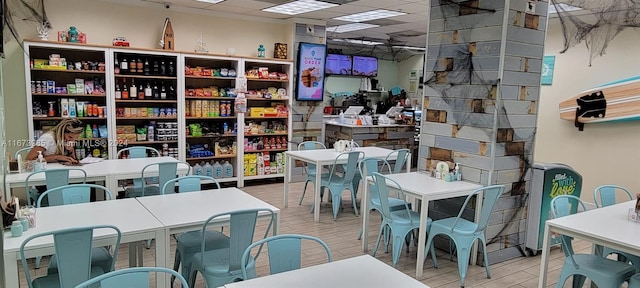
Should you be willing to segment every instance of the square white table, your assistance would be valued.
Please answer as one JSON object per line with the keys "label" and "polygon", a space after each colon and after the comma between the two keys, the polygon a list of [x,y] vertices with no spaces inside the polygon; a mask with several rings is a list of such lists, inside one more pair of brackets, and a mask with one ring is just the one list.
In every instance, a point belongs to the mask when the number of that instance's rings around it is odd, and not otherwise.
{"label": "square white table", "polygon": [[601,208],[594,209],[575,214],[545,221],[544,238],[542,252],[538,287],[546,287],[548,262],[550,247],[550,237],[552,232],[585,240],[593,243],[599,245],[636,255],[640,255],[640,223],[634,222],[628,219],[628,210],[635,207],[635,201],[629,201]]}
{"label": "square white table", "polygon": [[[385,175],[399,184],[406,195],[421,201],[420,212],[420,223],[418,235],[418,245],[416,271],[416,278],[422,277],[424,263],[426,239],[427,233],[426,229],[428,216],[428,205],[429,201],[470,195],[475,190],[482,187],[481,185],[462,181],[447,182],[443,180],[434,178],[428,174],[420,172],[412,172],[408,173],[402,173]],[[368,184],[363,189],[362,205],[363,225],[362,248],[364,252],[368,251],[369,205],[370,205],[368,189]],[[476,201],[476,218],[477,220],[482,201]],[[395,187],[390,181],[388,184],[391,189]],[[372,182],[372,178],[368,177],[368,180]],[[472,257],[472,263],[476,258]],[[473,252],[471,256],[476,256]]]}
{"label": "square white table", "polygon": [[[143,206],[161,222],[166,230],[164,242],[169,243],[169,235],[191,231],[199,230],[207,219],[214,215],[240,210],[263,208],[274,211],[273,235],[278,234],[279,224],[280,209],[253,196],[237,188],[222,188],[202,191],[141,197],[136,198]],[[228,218],[216,222],[212,222],[212,226],[218,225],[221,226],[228,224]],[[165,263],[160,265],[172,269],[173,265],[173,259],[167,259]],[[166,250],[168,256],[169,248],[167,245]]]}
{"label": "square white table", "polygon": [[[113,193],[117,192],[119,180],[137,178],[141,177],[142,170],[146,165],[163,162],[179,162],[174,157],[163,157],[136,158],[126,159],[116,159],[106,160],[96,163],[87,164],[80,166],[65,166],[58,163],[51,163],[47,165],[48,169],[69,169],[76,168],[83,169],[86,173],[88,182],[98,181],[105,182],[105,186]],[[10,189],[16,187],[24,187],[26,178],[32,172],[24,172],[22,173],[7,174],[5,181],[5,199],[9,199],[11,195]],[[83,174],[76,171],[72,171],[69,176],[71,183],[81,182]],[[44,174],[38,174],[31,178],[34,185],[43,185],[45,179]],[[152,176],[157,175],[157,166],[148,169],[148,175]],[[186,172],[186,167],[179,166],[177,171]]]}
{"label": "square white table", "polygon": [[[310,150],[288,151],[285,154],[287,166],[286,164],[284,183],[284,204],[285,208],[288,207],[289,184],[291,180],[291,170],[294,164],[294,160],[299,160],[307,163],[316,165],[316,185],[314,185],[314,221],[318,223],[320,215],[320,187],[322,166],[331,165],[335,163],[335,159],[340,153],[333,149],[321,149],[317,150]],[[364,152],[364,157],[371,158],[385,159],[393,150],[376,147],[360,147],[353,150]],[[411,161],[411,154],[409,153],[406,164],[408,173],[410,171]],[[345,164],[347,160],[346,154],[343,158],[339,159],[338,164]],[[390,159],[395,161],[395,158]]]}
{"label": "square white table", "polygon": [[[20,246],[25,239],[32,235],[62,229],[85,226],[100,225],[113,225],[119,228],[122,234],[121,243],[129,243],[154,238],[159,239],[155,250],[156,254],[156,266],[167,262],[169,242],[162,242],[167,240],[164,225],[137,201],[133,199],[123,199],[115,201],[101,201],[79,204],[38,208],[36,214],[36,227],[28,230],[20,237],[12,237],[10,232],[5,231],[4,246],[4,263],[7,287],[19,287],[18,267],[17,262],[20,258]],[[49,255],[54,254],[53,237],[43,237],[30,242],[25,251],[29,257]],[[112,230],[99,230],[94,234],[95,246],[107,245],[115,234]],[[158,283],[164,283],[169,281],[161,281]],[[166,287],[161,284],[157,287]]]}
{"label": "square white table", "polygon": [[229,288],[247,288],[251,287],[270,288],[293,287],[318,288],[330,287],[334,288],[373,287],[429,288],[429,286],[423,284],[392,267],[384,263],[369,255],[360,256],[303,268],[295,270],[228,284],[223,286]]}

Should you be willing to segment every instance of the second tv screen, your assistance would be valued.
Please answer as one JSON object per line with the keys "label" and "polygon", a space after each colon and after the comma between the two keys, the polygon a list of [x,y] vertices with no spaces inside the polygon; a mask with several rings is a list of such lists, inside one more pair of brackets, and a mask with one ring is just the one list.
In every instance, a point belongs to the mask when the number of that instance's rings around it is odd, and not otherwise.
{"label": "second tv screen", "polygon": [[372,57],[358,56],[353,56],[353,64],[352,75],[367,76],[373,76],[373,77],[377,76],[378,68],[378,62],[377,58]]}

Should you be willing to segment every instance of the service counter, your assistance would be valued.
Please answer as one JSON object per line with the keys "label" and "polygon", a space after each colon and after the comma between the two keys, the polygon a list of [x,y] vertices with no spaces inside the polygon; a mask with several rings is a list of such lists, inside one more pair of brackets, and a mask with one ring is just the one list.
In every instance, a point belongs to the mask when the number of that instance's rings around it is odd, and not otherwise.
{"label": "service counter", "polygon": [[372,146],[392,149],[409,148],[413,153],[415,125],[386,124],[374,125],[360,125],[335,123],[338,121],[332,120],[326,120],[324,124],[324,141],[328,148],[332,147],[332,144],[338,140],[353,140],[360,146]]}

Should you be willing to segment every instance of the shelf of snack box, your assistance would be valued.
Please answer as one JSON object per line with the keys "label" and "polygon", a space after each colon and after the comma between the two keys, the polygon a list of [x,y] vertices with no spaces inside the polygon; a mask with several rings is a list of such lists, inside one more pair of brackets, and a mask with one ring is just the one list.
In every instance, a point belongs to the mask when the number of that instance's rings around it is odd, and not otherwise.
{"label": "shelf of snack box", "polygon": [[203,97],[189,96],[185,96],[185,99],[188,100],[234,100],[237,98],[233,97]]}
{"label": "shelf of snack box", "polygon": [[271,149],[253,150],[244,150],[244,153],[252,153],[269,152],[281,152],[288,151],[288,149],[286,148],[281,148],[279,149]]}
{"label": "shelf of snack box", "polygon": [[237,154],[226,154],[222,155],[214,156],[202,157],[198,157],[186,158],[187,161],[207,160],[224,159],[236,158]]}
{"label": "shelf of snack box", "polygon": [[287,79],[277,79],[259,78],[247,78],[247,81],[264,82],[276,82],[287,83],[290,81]]}
{"label": "shelf of snack box", "polygon": [[[65,66],[49,66],[52,67],[57,67],[55,68],[48,68],[50,69],[44,68],[31,68],[31,71],[55,72],[67,73],[96,74],[105,74],[105,71],[93,70],[67,70]],[[56,68],[59,67],[61,68]]]}
{"label": "shelf of snack box", "polygon": [[116,117],[116,120],[177,120],[177,117],[171,116],[173,117]]}
{"label": "shelf of snack box", "polygon": [[201,76],[189,75],[185,75],[185,78],[192,79],[205,79],[212,80],[210,79],[217,80],[234,80],[237,78],[235,77],[214,76]]}
{"label": "shelf of snack box", "polygon": [[245,117],[246,120],[259,119],[287,119],[290,117],[286,116],[259,116],[255,117],[251,116],[249,116]]}
{"label": "shelf of snack box", "polygon": [[289,134],[287,133],[263,133],[259,134],[244,134],[245,137],[257,137],[274,136],[285,136]]}
{"label": "shelf of snack box", "polygon": [[266,174],[264,175],[258,175],[248,176],[244,176],[244,180],[250,180],[265,179],[281,177],[283,177],[286,175],[282,174]]}
{"label": "shelf of snack box", "polygon": [[185,119],[190,120],[202,120],[219,119],[223,120],[226,119],[237,119],[237,116],[227,116],[209,117],[197,117],[187,116],[189,117],[185,117]]}
{"label": "shelf of snack box", "polygon": [[256,97],[251,98],[247,97],[246,100],[259,101],[287,101],[289,100],[288,96],[287,98],[254,98]]}
{"label": "shelf of snack box", "polygon": [[161,99],[145,100],[132,100],[128,99],[126,100],[115,100],[116,103],[177,103],[177,100],[165,100]]}
{"label": "shelf of snack box", "polygon": [[105,94],[78,94],[60,93],[32,93],[32,96],[39,96],[58,97],[104,97],[107,95]]}
{"label": "shelf of snack box", "polygon": [[211,135],[195,136],[187,135],[186,138],[189,139],[196,139],[213,138],[226,137],[230,137],[234,138],[237,137],[237,134],[219,134],[217,135]]}
{"label": "shelf of snack box", "polygon": [[105,120],[108,118],[106,117],[53,117],[45,116],[33,115],[32,120],[37,121],[57,121],[65,119],[74,118],[80,120]]}
{"label": "shelf of snack box", "polygon": [[175,80],[178,78],[174,76],[166,76],[146,75],[126,74],[117,74],[116,73],[115,78],[125,78],[144,79],[160,79]]}

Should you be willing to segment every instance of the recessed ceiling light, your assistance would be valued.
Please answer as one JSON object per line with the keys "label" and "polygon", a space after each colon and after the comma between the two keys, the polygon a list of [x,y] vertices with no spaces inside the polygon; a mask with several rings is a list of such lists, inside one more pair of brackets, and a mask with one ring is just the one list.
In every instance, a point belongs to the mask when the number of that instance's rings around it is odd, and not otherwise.
{"label": "recessed ceiling light", "polygon": [[208,3],[215,4],[225,1],[226,0],[196,0],[196,1]]}
{"label": "recessed ceiling light", "polygon": [[368,24],[366,23],[350,23],[352,24],[348,24],[336,26],[326,27],[327,32],[331,32],[342,33],[346,32],[359,30],[378,27],[381,25]]}
{"label": "recessed ceiling light", "polygon": [[332,41],[339,42],[345,42],[354,44],[369,45],[373,46],[376,45],[381,45],[385,43],[381,42],[371,41],[366,40],[348,39],[341,39],[337,38],[339,39],[331,39]]}
{"label": "recessed ceiling light", "polygon": [[353,22],[361,22],[373,20],[378,19],[394,17],[395,16],[405,15],[408,13],[387,10],[383,9],[377,9],[379,10],[374,10],[348,15],[337,17],[332,19]]}
{"label": "recessed ceiling light", "polygon": [[263,9],[261,11],[276,13],[291,15],[294,15],[324,9],[339,6],[338,4],[329,3],[320,1],[312,0],[298,0],[296,1],[287,3]]}

